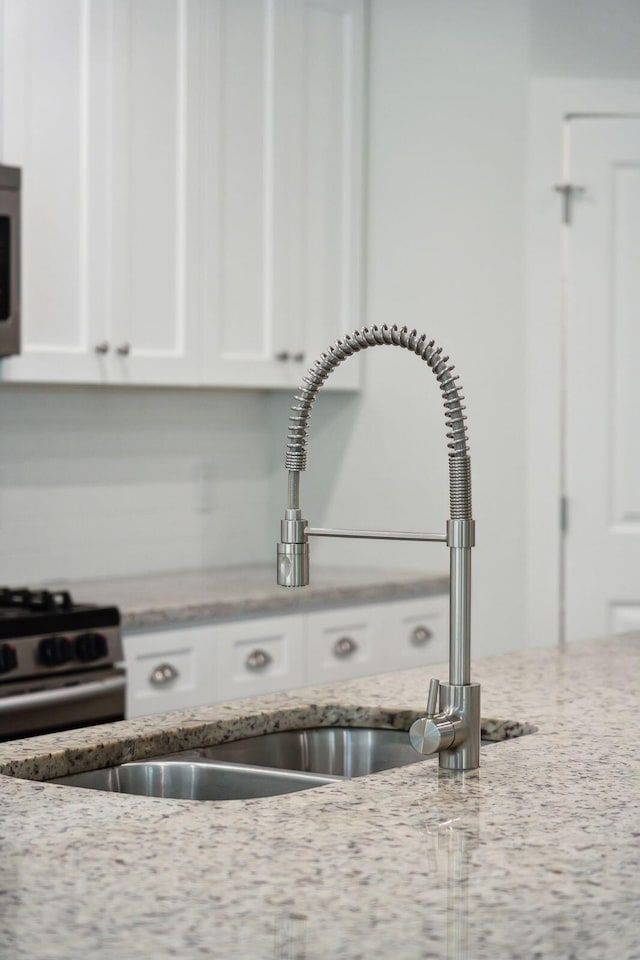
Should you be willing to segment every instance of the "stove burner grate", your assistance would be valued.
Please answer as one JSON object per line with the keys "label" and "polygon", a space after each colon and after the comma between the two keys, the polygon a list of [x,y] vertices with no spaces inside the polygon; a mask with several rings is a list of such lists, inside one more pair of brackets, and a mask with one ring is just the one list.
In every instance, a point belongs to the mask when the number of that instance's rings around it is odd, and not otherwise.
{"label": "stove burner grate", "polygon": [[68,590],[52,591],[44,589],[32,590],[25,588],[17,588],[0,587],[0,608],[20,609],[35,612],[71,611],[74,606],[71,595]]}

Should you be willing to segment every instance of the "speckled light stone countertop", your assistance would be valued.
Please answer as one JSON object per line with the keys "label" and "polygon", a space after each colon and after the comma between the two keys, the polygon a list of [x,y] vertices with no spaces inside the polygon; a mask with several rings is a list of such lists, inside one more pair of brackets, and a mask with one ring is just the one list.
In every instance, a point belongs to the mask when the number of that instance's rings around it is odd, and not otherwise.
{"label": "speckled light stone countertop", "polygon": [[123,628],[131,629],[264,614],[293,612],[301,610],[408,598],[447,593],[448,575],[422,575],[407,571],[314,567],[312,583],[304,590],[286,590],[275,583],[275,562],[268,564],[150,574],[99,580],[49,582],[42,585],[55,589],[70,589],[77,602],[112,604],[121,608]]}
{"label": "speckled light stone countertop", "polygon": [[[0,957],[32,960],[210,958],[229,960],[356,960],[360,958],[487,960],[637,960],[640,954],[640,766],[636,718],[640,696],[640,638],[639,634],[570,646],[565,650],[537,650],[474,661],[473,676],[483,684],[483,716],[536,723],[536,733],[482,747],[480,770],[466,774],[441,774],[434,760],[282,797],[214,803],[138,798],[0,776],[2,879],[0,886]],[[370,722],[403,726],[423,708],[428,672],[415,670],[306,690],[0,745],[0,771],[44,777],[197,743],[307,722]],[[491,725],[497,734],[518,729],[498,721]]]}

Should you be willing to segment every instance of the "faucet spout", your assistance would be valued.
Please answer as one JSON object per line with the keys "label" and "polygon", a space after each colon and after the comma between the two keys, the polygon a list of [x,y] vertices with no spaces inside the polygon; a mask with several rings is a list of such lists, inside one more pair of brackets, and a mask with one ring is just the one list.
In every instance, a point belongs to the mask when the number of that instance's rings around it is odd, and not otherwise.
{"label": "faucet spout", "polygon": [[[412,743],[424,753],[439,751],[441,769],[473,769],[479,765],[480,687],[470,681],[471,549],[475,542],[475,528],[471,508],[471,472],[463,397],[454,367],[433,341],[413,330],[384,325],[355,331],[329,347],[307,372],[291,410],[285,465],[288,472],[288,497],[277,554],[277,582],[284,586],[303,586],[309,583],[309,536],[375,537],[381,539],[417,539],[445,541],[450,550],[449,684],[440,684],[440,714],[432,713],[415,722],[426,727],[412,732]],[[309,527],[300,510],[300,472],[306,468],[306,442],[311,409],[320,388],[334,369],[347,358],[365,349],[380,345],[401,346],[426,362],[436,377],[443,397],[448,438],[450,514],[445,535],[402,533],[387,531],[323,530]]]}

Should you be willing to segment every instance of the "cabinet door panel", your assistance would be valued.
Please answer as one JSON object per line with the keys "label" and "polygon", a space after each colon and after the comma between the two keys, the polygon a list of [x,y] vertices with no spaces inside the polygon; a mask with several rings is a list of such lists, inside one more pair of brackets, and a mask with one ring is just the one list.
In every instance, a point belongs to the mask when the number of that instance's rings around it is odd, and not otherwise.
{"label": "cabinet door panel", "polygon": [[[213,173],[207,201],[205,250],[211,270],[206,293],[206,381],[224,384],[296,388],[312,361],[337,338],[360,324],[364,11],[362,0],[323,3],[225,0],[208,11],[207,29],[211,54],[205,69],[210,131],[205,167]],[[329,387],[354,388],[361,382],[358,361],[344,365],[328,380]]]}
{"label": "cabinet door panel", "polygon": [[127,687],[126,718],[213,703],[215,699],[215,652],[212,626],[201,626],[150,633],[124,635],[124,644],[127,669]]}
{"label": "cabinet door panel", "polygon": [[201,103],[197,81],[201,55],[201,4],[177,0],[112,0],[109,58],[111,65],[111,112],[108,118],[111,162],[104,202],[108,205],[110,297],[113,349],[113,380],[136,383],[192,383],[197,381],[199,350],[197,345],[199,253],[197,186],[201,118],[197,116]]}
{"label": "cabinet door panel", "polygon": [[303,671],[303,652],[305,640],[304,618],[300,616],[288,616],[242,621],[222,625],[215,627],[215,638],[218,661],[218,677],[217,698],[222,701],[242,697],[249,697],[299,686],[304,682]]}
{"label": "cabinet door panel", "polygon": [[102,4],[78,0],[9,0],[5,6],[5,60],[4,161],[23,167],[23,354],[2,364],[4,379],[96,383],[196,383],[199,375],[199,322],[200,290],[199,183],[201,108],[199,84],[202,0],[106,0]]}
{"label": "cabinet door panel", "polygon": [[[209,54],[204,70],[208,125],[204,163],[210,183],[202,199],[205,205],[205,249],[208,279],[205,283],[205,340],[208,359],[206,374],[207,382],[265,386],[294,385],[295,378],[287,360],[277,358],[290,348],[282,327],[289,315],[288,287],[292,278],[289,250],[290,207],[298,195],[293,180],[296,158],[289,131],[290,111],[295,110],[296,86],[283,51],[296,41],[300,5],[275,3],[271,0],[223,0],[207,8],[206,21]],[[281,182],[288,184],[286,194],[281,190]]]}
{"label": "cabinet door panel", "polygon": [[99,382],[106,374],[98,355],[93,353],[94,317],[90,292],[93,266],[90,256],[92,225],[88,215],[91,199],[90,157],[93,151],[91,115],[100,91],[99,70],[92,55],[98,42],[90,5],[80,0],[63,0],[55,5],[44,0],[7,0],[4,6],[3,62],[4,66],[3,162],[23,169],[22,210],[22,355],[3,362],[3,379],[63,381],[85,379]]}
{"label": "cabinet door panel", "polygon": [[384,615],[384,636],[381,646],[380,669],[387,671],[416,667],[436,662],[446,662],[448,658],[449,596],[445,595],[390,603],[385,606]]}
{"label": "cabinet door panel", "polygon": [[356,607],[308,614],[307,683],[323,683],[378,672],[378,641],[383,607],[376,605]]}

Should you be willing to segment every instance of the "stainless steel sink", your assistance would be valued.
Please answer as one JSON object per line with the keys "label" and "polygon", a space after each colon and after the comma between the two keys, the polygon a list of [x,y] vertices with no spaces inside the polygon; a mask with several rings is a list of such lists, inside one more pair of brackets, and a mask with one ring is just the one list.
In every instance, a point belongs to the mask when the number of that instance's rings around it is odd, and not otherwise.
{"label": "stainless steel sink", "polygon": [[281,731],[238,741],[190,750],[151,760],[133,762],[55,779],[50,782],[94,789],[153,797],[198,800],[246,799],[289,793],[429,759],[418,755],[410,745],[407,731],[355,728],[322,727],[304,730]]}
{"label": "stainless steel sink", "polygon": [[264,767],[293,771],[299,771],[344,778],[353,778],[429,759],[416,753],[411,745],[407,731],[371,728],[317,727],[317,728],[282,731],[190,751],[189,756],[241,764],[254,764]]}
{"label": "stainless steel sink", "polygon": [[249,766],[208,761],[198,762],[182,758],[133,762],[55,779],[50,782],[106,791],[150,797],[216,801],[263,797],[288,793],[323,785],[341,778]]}

